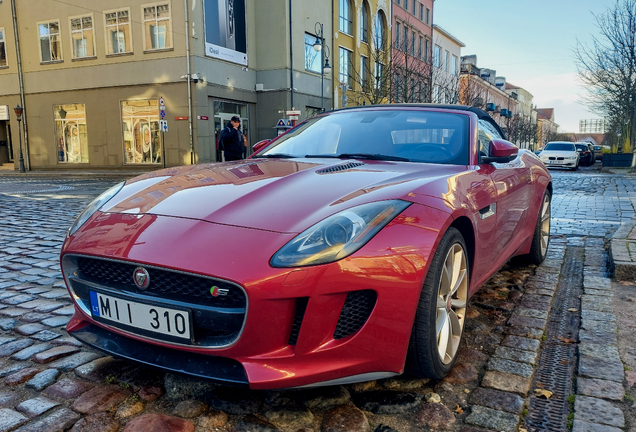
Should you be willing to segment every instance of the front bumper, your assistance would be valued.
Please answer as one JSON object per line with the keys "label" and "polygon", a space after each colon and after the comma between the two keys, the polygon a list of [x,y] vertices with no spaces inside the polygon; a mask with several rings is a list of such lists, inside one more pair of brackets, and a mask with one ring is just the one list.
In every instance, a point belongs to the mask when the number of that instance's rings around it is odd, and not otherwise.
{"label": "front bumper", "polygon": [[[85,343],[113,355],[175,372],[258,389],[293,387],[315,384],[364,380],[394,375],[402,372],[418,299],[430,256],[449,215],[421,205],[412,205],[355,254],[335,263],[295,269],[271,268],[268,262],[274,252],[294,236],[183,219],[150,215],[97,214],[72,237],[65,242],[61,258],[66,282],[76,303],[76,312],[67,327],[69,333]],[[163,340],[94,319],[73,287],[74,279],[82,276],[68,271],[68,258],[79,256],[112,260],[224,280],[243,289],[247,299],[239,333],[226,344],[204,346],[199,339],[187,344]],[[199,300],[187,297],[177,300],[157,296],[153,299],[167,307],[201,307]],[[106,290],[109,295],[123,295],[118,285],[97,285],[97,289]],[[351,312],[352,298],[357,307],[348,323],[342,325],[342,317]],[[144,300],[148,293],[125,292]]]}

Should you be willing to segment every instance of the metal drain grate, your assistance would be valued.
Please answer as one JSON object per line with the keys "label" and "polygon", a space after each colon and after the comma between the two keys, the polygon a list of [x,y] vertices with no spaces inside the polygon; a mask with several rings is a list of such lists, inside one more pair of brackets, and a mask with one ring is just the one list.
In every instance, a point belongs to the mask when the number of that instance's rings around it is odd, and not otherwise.
{"label": "metal drain grate", "polygon": [[525,425],[528,432],[562,432],[567,431],[568,416],[570,408],[568,400],[569,395],[573,393],[573,379],[576,362],[576,344],[570,342],[578,340],[579,314],[568,310],[571,309],[580,310],[580,296],[583,280],[584,247],[569,246],[566,251],[564,262],[551,312],[543,348],[535,376],[532,389],[541,388],[553,392],[552,397],[548,399],[538,398],[532,394]]}

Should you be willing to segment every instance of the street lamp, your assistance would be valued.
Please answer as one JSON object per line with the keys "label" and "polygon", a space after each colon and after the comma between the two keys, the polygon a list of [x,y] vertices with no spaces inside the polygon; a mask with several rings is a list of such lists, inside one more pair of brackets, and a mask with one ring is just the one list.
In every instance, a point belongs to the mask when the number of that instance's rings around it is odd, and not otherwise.
{"label": "street lamp", "polygon": [[315,31],[317,35],[316,40],[313,46],[315,51],[321,53],[321,112],[324,112],[324,75],[330,73],[332,69],[329,63],[329,58],[330,54],[328,46],[325,45],[324,40],[324,31],[323,24],[319,22],[316,22],[315,27]]}
{"label": "street lamp", "polygon": [[23,173],[25,172],[25,168],[24,164],[22,148],[21,131],[20,125],[22,118],[23,108],[18,104],[14,109],[18,123],[19,143],[19,170],[22,174]]}

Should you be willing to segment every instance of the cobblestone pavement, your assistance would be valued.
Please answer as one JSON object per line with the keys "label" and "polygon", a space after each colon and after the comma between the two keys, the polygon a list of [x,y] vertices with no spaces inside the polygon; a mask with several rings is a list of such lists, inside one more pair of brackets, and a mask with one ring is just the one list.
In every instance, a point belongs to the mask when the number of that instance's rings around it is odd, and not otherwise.
{"label": "cobblestone pavement", "polygon": [[[0,409],[0,431],[198,431],[397,431],[446,430],[467,432],[533,430],[565,430],[569,422],[576,432],[629,430],[629,404],[624,403],[623,371],[613,338],[612,315],[606,300],[612,288],[606,273],[605,239],[622,223],[635,215],[636,177],[601,174],[595,166],[574,172],[553,171],[554,183],[552,240],[547,261],[539,267],[510,264],[503,269],[471,300],[464,343],[457,364],[449,376],[440,382],[405,377],[323,389],[261,392],[240,390],[166,374],[107,357],[78,344],[63,331],[73,310],[59,270],[58,256],[64,233],[76,215],[97,193],[122,180],[118,178],[34,178],[0,177]],[[545,359],[552,349],[583,353],[576,369],[571,355],[556,360],[571,377],[554,383],[544,380],[545,370],[556,370],[554,358]],[[536,390],[550,391],[548,400]],[[565,319],[569,326],[555,325]]]}

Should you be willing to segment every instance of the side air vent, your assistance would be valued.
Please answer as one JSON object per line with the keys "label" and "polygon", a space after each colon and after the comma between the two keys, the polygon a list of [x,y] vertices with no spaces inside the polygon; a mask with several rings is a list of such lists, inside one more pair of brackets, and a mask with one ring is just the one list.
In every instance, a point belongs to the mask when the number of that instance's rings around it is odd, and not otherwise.
{"label": "side air vent", "polygon": [[305,297],[297,299],[296,304],[296,309],[291,331],[288,343],[290,345],[296,345],[298,338],[300,329],[304,315],[308,302],[308,297]]}
{"label": "side air vent", "polygon": [[363,290],[361,291],[355,291],[348,293],[347,297],[339,318],[334,335],[334,339],[341,339],[350,335],[361,329],[368,319],[376,303],[377,295],[375,291],[371,290]]}
{"label": "side air vent", "polygon": [[316,171],[318,174],[322,174],[338,172],[347,170],[362,166],[366,164],[359,162],[351,162],[349,163],[343,164],[328,168]]}

